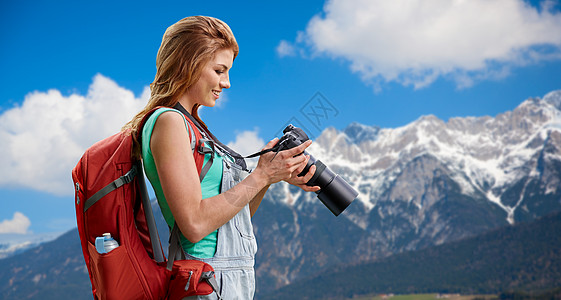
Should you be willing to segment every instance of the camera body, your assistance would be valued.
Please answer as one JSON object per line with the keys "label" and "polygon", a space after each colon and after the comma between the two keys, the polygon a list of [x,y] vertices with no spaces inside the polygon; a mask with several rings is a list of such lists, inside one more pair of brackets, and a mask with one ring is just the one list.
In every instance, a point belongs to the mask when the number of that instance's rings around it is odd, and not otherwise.
{"label": "camera body", "polygon": [[[337,174],[332,171],[324,164],[305,151],[303,154],[311,156],[302,172],[297,176],[304,176],[309,170],[312,165],[316,164],[316,170],[312,178],[305,184],[309,186],[319,186],[321,189],[317,193],[318,197],[327,208],[336,216],[346,209],[358,195],[358,192],[353,188],[342,178]],[[284,150],[293,148],[303,143],[309,139],[307,135],[302,129],[289,124],[283,131],[283,135],[279,140],[275,146],[278,150]]]}

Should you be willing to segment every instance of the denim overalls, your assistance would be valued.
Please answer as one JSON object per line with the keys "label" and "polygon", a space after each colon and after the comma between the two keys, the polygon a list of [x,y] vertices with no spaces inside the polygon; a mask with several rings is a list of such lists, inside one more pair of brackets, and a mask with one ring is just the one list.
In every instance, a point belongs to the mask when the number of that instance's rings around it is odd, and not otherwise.
{"label": "denim overalls", "polygon": [[[257,250],[257,245],[252,226],[249,205],[247,205],[229,221],[218,229],[216,254],[211,258],[202,259],[186,254],[186,259],[196,259],[210,264],[215,270],[215,274],[221,295],[223,300],[237,299],[244,300],[253,299],[255,290],[254,256]],[[221,193],[225,192],[245,178],[248,174],[247,172],[227,158],[228,154],[221,154],[226,155],[223,160],[223,175],[221,187]],[[211,295],[188,297],[183,299],[218,299],[216,293],[209,294]]]}

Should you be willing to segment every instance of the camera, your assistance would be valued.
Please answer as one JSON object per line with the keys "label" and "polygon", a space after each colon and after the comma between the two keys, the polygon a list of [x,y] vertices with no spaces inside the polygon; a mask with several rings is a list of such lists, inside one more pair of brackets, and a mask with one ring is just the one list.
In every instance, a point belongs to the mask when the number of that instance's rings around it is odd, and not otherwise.
{"label": "camera", "polygon": [[[305,168],[298,176],[304,176],[309,170],[312,165],[316,164],[316,170],[312,178],[305,184],[309,186],[319,186],[321,189],[317,192],[317,196],[328,209],[336,216],[337,216],[347,208],[357,196],[358,192],[354,189],[342,178],[329,169],[326,165],[319,160],[317,160],[305,151],[302,153],[310,157]],[[273,148],[277,151],[289,149],[293,148],[303,143],[309,139],[307,135],[302,129],[289,124],[283,131],[284,134]]]}

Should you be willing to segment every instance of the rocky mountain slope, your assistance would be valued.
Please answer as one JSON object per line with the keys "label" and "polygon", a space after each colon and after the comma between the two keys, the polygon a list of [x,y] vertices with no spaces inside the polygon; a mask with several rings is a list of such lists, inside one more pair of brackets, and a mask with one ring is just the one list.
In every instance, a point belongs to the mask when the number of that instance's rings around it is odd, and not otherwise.
{"label": "rocky mountain slope", "polygon": [[81,251],[78,233],[75,229],[64,234],[55,240],[43,244],[30,250],[5,259],[0,259],[0,299],[92,299],[91,286],[83,256]]}
{"label": "rocky mountain slope", "polygon": [[[298,281],[262,297],[262,299],[291,299],[294,294],[300,299],[353,299],[365,294],[413,294],[435,293],[450,294],[454,293],[469,294],[496,294],[517,291],[524,291],[528,294],[537,294],[549,291],[558,297],[528,297],[524,299],[558,299],[561,294],[561,237],[558,233],[561,229],[561,213],[557,212],[540,218],[533,222],[528,223],[524,222],[490,231],[481,235],[421,250],[406,252],[373,262],[339,266],[325,271],[315,277]],[[499,299],[523,299],[520,295],[518,298],[506,297]]]}

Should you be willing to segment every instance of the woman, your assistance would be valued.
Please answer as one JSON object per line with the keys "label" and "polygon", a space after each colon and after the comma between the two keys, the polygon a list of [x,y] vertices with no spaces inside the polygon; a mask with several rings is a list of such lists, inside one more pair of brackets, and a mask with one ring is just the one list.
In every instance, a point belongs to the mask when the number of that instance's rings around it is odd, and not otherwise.
{"label": "woman", "polygon": [[[209,167],[201,182],[192,145],[192,130],[200,130],[190,124],[199,125],[203,134],[213,137],[198,116],[197,111],[200,106],[213,107],[224,89],[230,88],[229,72],[238,53],[238,45],[228,25],[216,18],[197,16],[183,19],[168,28],[165,33],[157,57],[157,73],[151,87],[151,97],[147,105],[126,127],[135,131],[142,130],[142,141],[136,145],[136,153],[142,156],[146,173],[154,189],[163,214],[170,228],[176,223],[181,233],[181,245],[188,259],[198,259],[210,263],[215,269],[222,296],[226,299],[251,299],[254,293],[254,255],[257,248],[250,219],[256,211],[266,191],[271,184],[284,180],[307,191],[317,191],[320,187],[309,187],[305,185],[315,171],[314,165],[304,177],[295,176],[303,170],[309,157],[300,154],[310,145],[310,141],[292,149],[262,155],[254,171],[250,175],[244,174],[245,163],[236,153],[212,139],[202,145],[216,150],[205,154],[203,165]],[[156,106],[164,106],[151,115],[142,129],[138,127],[144,116]],[[278,139],[274,139],[267,144],[265,149],[273,147]],[[199,150],[201,141],[196,141]],[[208,298],[217,296],[213,293]]]}

